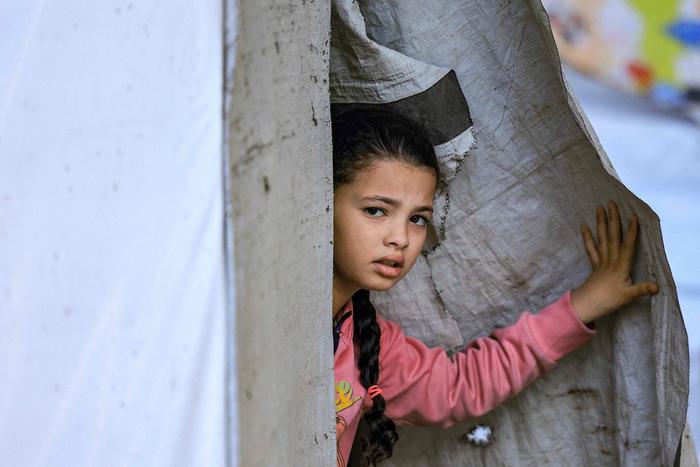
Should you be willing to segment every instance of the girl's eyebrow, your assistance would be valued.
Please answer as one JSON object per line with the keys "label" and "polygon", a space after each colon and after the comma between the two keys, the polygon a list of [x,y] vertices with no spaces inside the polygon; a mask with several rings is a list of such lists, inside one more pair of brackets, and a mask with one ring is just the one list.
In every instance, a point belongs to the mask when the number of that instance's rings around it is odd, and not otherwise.
{"label": "girl's eyebrow", "polygon": [[[395,207],[401,206],[401,201],[381,196],[367,196],[362,199],[362,201],[378,201],[389,205]],[[425,211],[433,213],[433,208],[430,206],[422,206],[416,208],[416,211]]]}

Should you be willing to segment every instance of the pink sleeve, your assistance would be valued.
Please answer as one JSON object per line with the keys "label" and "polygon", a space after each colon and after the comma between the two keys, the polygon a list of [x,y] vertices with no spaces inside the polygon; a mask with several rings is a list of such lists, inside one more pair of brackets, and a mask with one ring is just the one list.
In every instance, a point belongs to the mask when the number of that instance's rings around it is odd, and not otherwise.
{"label": "pink sleeve", "polygon": [[588,340],[596,333],[578,318],[571,304],[570,291],[535,315],[524,311],[513,325],[495,331],[489,336],[476,339],[450,358],[442,348],[429,348],[417,339],[405,335],[396,323],[379,318],[381,337],[379,385],[386,400],[386,415],[398,423],[446,427],[458,422],[485,414],[522,389],[555,365],[556,361]]}

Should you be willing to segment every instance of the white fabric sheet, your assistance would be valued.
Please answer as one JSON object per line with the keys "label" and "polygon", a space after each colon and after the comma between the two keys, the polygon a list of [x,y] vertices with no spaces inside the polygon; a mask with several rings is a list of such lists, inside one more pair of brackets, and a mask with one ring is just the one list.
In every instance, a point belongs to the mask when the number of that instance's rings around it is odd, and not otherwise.
{"label": "white fabric sheet", "polygon": [[8,0],[0,3],[0,202],[0,464],[11,466],[127,466],[226,465],[225,305],[222,226],[221,135],[222,6],[220,2],[146,1],[57,2]]}

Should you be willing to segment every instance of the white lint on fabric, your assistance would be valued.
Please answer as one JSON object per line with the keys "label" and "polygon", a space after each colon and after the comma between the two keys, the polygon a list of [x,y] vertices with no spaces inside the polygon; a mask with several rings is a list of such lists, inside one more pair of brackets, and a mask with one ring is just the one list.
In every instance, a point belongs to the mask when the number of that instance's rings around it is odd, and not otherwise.
{"label": "white lint on fabric", "polygon": [[479,446],[487,446],[491,444],[493,440],[493,429],[488,425],[482,424],[473,426],[470,430],[465,436],[466,440],[470,443]]}

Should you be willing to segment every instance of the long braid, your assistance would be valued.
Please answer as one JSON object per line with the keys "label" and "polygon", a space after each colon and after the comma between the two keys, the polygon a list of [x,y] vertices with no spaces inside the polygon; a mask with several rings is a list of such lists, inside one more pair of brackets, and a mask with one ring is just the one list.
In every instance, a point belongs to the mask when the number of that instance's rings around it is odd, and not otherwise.
{"label": "long braid", "polygon": [[[352,296],[353,306],[354,333],[360,348],[360,355],[358,363],[361,384],[367,389],[377,383],[379,375],[380,328],[376,320],[376,311],[369,299],[369,291],[362,289]],[[386,403],[382,395],[377,395],[372,399],[373,405],[364,413],[364,419],[368,429],[366,437],[363,441],[363,465],[375,465],[381,460],[391,457],[394,443],[399,440],[393,420],[384,415]]]}

